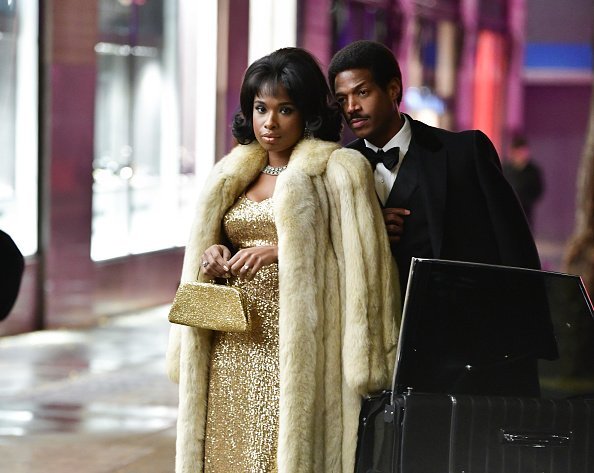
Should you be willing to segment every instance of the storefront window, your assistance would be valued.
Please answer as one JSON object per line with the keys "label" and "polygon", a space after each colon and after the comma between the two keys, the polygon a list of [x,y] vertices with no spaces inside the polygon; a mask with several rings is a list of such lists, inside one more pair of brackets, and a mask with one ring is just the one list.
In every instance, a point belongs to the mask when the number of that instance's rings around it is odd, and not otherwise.
{"label": "storefront window", "polygon": [[456,25],[450,21],[429,21],[421,18],[417,25],[417,35],[408,66],[408,85],[405,89],[404,100],[407,112],[416,119],[431,125],[451,129],[453,119],[452,115],[453,101],[456,79],[456,67],[457,59],[456,45],[458,33]]}
{"label": "storefront window", "polygon": [[37,186],[38,84],[38,50],[37,43],[38,17],[37,0],[0,0],[0,148],[1,152],[0,165],[0,228],[11,235],[21,250],[26,255],[33,255],[37,250]]}
{"label": "storefront window", "polygon": [[181,162],[185,155],[180,148],[175,51],[176,43],[176,3],[162,0],[99,0],[99,17],[100,41],[96,46],[98,76],[96,97],[94,177],[93,200],[93,231],[91,245],[91,257],[96,261],[184,245],[188,234],[191,208],[194,202],[194,177],[192,163]]}

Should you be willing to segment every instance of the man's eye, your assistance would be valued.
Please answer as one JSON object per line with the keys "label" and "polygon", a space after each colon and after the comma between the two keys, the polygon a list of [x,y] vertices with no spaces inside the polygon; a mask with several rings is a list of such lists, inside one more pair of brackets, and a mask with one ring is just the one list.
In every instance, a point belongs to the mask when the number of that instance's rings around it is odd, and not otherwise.
{"label": "man's eye", "polygon": [[345,98],[343,97],[340,97],[336,98],[336,100],[339,105],[343,105],[345,102]]}
{"label": "man's eye", "polygon": [[365,89],[361,89],[359,92],[359,95],[362,96],[366,96],[368,93],[369,92]]}

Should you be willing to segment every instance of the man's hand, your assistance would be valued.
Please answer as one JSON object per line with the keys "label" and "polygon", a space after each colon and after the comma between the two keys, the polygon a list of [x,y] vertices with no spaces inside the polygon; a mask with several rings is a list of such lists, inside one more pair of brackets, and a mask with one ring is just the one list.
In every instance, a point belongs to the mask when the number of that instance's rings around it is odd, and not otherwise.
{"label": "man's hand", "polygon": [[383,208],[383,214],[385,223],[390,243],[394,243],[399,242],[404,230],[404,217],[410,215],[410,210],[401,208]]}

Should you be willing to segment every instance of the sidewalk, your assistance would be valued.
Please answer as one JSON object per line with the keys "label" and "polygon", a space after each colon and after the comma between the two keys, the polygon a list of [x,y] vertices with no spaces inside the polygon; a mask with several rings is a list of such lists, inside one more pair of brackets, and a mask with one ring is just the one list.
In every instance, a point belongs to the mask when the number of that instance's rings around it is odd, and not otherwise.
{"label": "sidewalk", "polygon": [[[87,330],[53,330],[0,338],[0,473],[171,473],[174,469],[175,424],[177,409],[177,387],[166,378],[164,360],[169,324],[166,317],[167,307],[160,307],[139,313],[107,319],[103,326]],[[545,269],[559,270],[562,252],[562,246],[540,241],[539,248]]]}
{"label": "sidewalk", "polygon": [[161,307],[139,313],[108,319],[103,326],[87,330],[53,330],[0,338],[0,472],[23,473],[171,473],[174,469],[175,424],[177,409],[177,387],[166,378],[164,358],[168,333],[167,308]]}

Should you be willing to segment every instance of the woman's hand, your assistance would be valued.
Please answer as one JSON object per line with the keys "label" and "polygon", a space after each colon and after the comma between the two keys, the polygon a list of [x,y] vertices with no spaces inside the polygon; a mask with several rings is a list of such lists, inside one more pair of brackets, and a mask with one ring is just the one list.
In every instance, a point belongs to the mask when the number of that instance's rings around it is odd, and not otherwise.
{"label": "woman's hand", "polygon": [[229,267],[232,274],[241,278],[251,280],[262,267],[278,262],[278,246],[256,246],[239,250],[228,262]]}
{"label": "woman's hand", "polygon": [[206,249],[202,256],[202,261],[201,265],[203,274],[211,278],[228,278],[230,275],[230,267],[229,260],[231,256],[231,252],[226,246],[219,244],[213,245]]}

